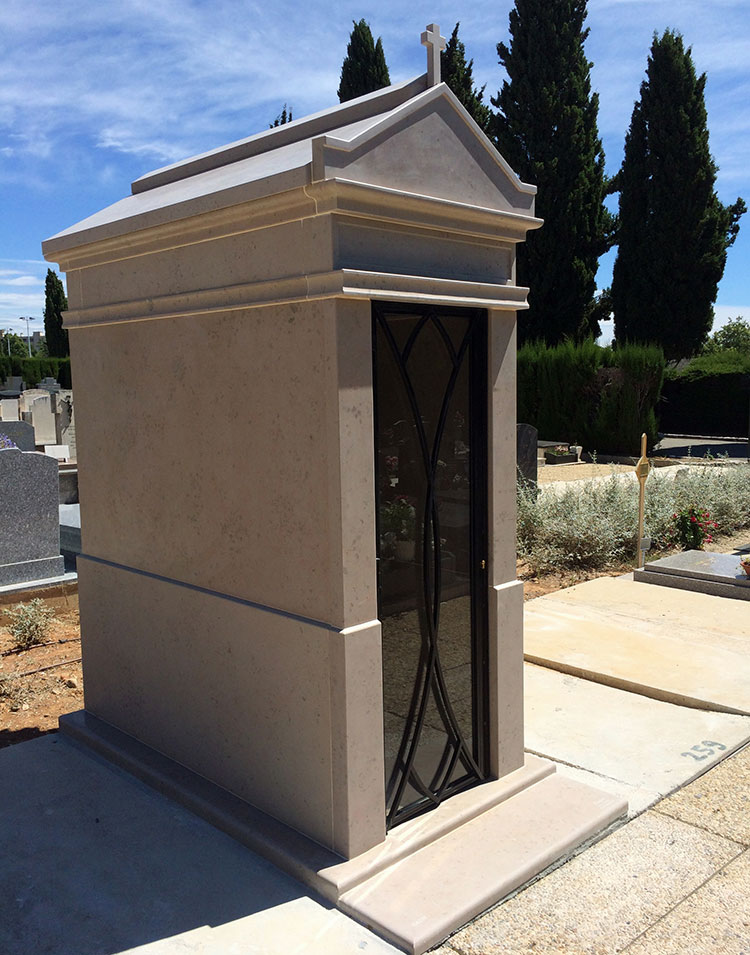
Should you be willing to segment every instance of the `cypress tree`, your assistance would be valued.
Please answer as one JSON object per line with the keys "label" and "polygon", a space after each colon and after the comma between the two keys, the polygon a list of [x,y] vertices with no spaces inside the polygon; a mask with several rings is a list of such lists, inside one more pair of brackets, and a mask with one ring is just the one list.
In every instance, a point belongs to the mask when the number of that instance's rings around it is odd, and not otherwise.
{"label": "cypress tree", "polygon": [[278,114],[273,123],[269,124],[269,128],[275,128],[288,123],[292,122],[293,118],[292,109],[290,106],[287,112],[287,104],[285,103],[280,114]]}
{"label": "cypress tree", "polygon": [[746,209],[742,198],[730,206],[721,205],[715,192],[716,166],[710,154],[704,93],[706,74],[697,77],[690,49],[684,47],[682,35],[668,29],[660,38],[655,34],[648,61],[647,78],[643,81],[626,138],[623,164],[617,178],[620,192],[618,251],[613,273],[612,293],[616,341],[653,342],[662,346],[665,356],[672,360],[690,356],[701,348],[711,327],[718,283],[723,275],[727,251],[739,229],[738,220]]}
{"label": "cypress tree", "polygon": [[359,22],[355,21],[347,48],[347,54],[343,62],[338,93],[339,99],[342,103],[390,85],[390,78],[385,59],[381,38],[375,43],[369,26],[363,18]]}
{"label": "cypress tree", "polygon": [[441,53],[441,78],[449,87],[485,134],[489,131],[492,115],[489,106],[482,102],[485,87],[478,89],[474,86],[473,73],[473,60],[466,62],[464,43],[458,39],[459,22],[457,23],[445,48]]}
{"label": "cypress tree", "polygon": [[579,339],[598,334],[594,298],[598,260],[612,243],[613,218],[603,205],[607,185],[604,173],[604,155],[597,127],[598,95],[591,92],[590,67],[583,48],[589,31],[583,27],[587,11],[586,0],[517,0],[510,14],[510,45],[499,43],[496,52],[509,77],[491,103],[501,111],[495,117],[496,146],[523,180],[538,185],[536,213],[546,221],[540,230],[530,233],[518,251],[518,284],[530,286],[529,311],[519,318],[521,340],[541,339],[552,345],[567,337]]}
{"label": "cypress tree", "polygon": [[69,355],[68,333],[63,327],[62,312],[67,309],[67,302],[62,283],[54,270],[48,269],[45,282],[45,297],[44,320],[47,352],[50,357],[65,357]]}

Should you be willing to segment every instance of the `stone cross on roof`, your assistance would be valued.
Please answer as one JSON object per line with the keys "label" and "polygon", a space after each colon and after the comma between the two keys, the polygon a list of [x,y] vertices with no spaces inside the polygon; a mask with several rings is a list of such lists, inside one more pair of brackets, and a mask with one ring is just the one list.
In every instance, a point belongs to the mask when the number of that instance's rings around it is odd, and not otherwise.
{"label": "stone cross on roof", "polygon": [[437,85],[441,82],[441,76],[440,53],[446,46],[446,38],[440,35],[440,30],[437,24],[434,23],[427,25],[425,32],[421,33],[421,44],[427,47],[427,85],[430,87]]}

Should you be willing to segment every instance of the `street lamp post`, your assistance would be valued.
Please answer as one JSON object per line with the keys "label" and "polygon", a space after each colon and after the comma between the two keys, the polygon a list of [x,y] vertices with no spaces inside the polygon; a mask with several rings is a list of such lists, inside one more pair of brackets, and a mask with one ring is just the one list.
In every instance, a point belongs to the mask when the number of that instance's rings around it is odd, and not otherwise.
{"label": "street lamp post", "polygon": [[27,344],[29,357],[33,356],[32,355],[31,347],[30,342],[29,323],[35,320],[31,317],[25,317],[21,316],[21,320],[23,320],[26,322],[27,330]]}

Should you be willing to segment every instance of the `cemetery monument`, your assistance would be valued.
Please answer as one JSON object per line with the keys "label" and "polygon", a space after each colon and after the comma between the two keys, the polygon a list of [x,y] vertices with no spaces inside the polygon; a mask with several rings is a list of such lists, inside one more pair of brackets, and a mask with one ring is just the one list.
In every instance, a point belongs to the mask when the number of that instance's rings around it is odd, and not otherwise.
{"label": "cemetery monument", "polygon": [[[86,709],[62,727],[201,810],[354,916],[411,951],[422,951],[624,812],[622,801],[555,774],[552,764],[523,754],[522,588],[515,565],[516,422],[515,405],[516,311],[526,306],[527,290],[515,284],[515,248],[534,227],[534,187],[521,182],[439,78],[440,31],[432,24],[425,33],[429,73],[146,175],[132,184],[132,194],[43,243],[45,257],[66,270],[83,530],[78,565]],[[209,420],[195,415],[195,382],[209,379],[224,415]]]}

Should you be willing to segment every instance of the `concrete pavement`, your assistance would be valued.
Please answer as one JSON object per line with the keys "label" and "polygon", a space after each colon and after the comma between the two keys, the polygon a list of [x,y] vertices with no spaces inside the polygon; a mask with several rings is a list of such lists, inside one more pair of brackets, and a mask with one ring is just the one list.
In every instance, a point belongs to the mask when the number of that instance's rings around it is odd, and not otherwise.
{"label": "concrete pavement", "polygon": [[[446,955],[500,952],[575,953],[750,953],[750,749],[737,750],[750,738],[750,715],[741,690],[749,629],[740,610],[744,602],[673,591],[622,579],[604,578],[526,604],[527,649],[536,663],[527,664],[527,748],[557,761],[560,772],[628,797],[636,818],[464,928],[438,950]],[[295,953],[394,953],[395,949],[329,906],[311,897],[303,887],[222,833],[111,765],[55,735],[0,750],[0,952],[4,955],[110,955],[136,951],[139,955]],[[703,683],[690,662],[701,651]]]}

